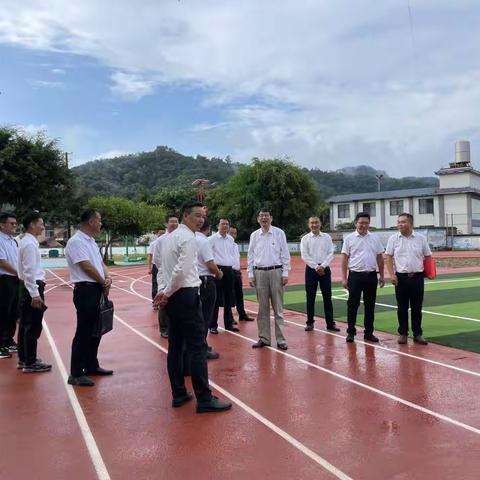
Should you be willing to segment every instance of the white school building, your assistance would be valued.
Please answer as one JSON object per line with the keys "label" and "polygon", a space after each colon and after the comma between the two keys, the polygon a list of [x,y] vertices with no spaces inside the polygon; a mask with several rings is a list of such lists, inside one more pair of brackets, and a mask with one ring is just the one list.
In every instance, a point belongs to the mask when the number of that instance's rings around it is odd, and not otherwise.
{"label": "white school building", "polygon": [[455,147],[455,161],[434,173],[439,176],[439,187],[385,191],[333,196],[328,199],[330,206],[330,222],[332,229],[336,229],[337,225],[353,221],[357,213],[363,211],[370,213],[372,226],[381,229],[388,229],[396,226],[398,213],[407,212],[413,214],[416,227],[455,227],[458,234],[480,234],[480,172],[472,167],[470,160],[470,144],[466,141],[459,141]]}

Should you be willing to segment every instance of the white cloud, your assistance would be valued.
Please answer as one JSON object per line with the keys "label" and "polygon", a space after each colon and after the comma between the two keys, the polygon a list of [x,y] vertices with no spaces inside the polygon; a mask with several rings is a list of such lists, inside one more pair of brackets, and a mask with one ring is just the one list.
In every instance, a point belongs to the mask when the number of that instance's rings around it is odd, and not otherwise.
{"label": "white cloud", "polygon": [[207,136],[219,128],[235,159],[246,159],[253,155],[261,156],[288,155],[304,165],[333,168],[365,162],[394,174],[428,174],[449,160],[455,138],[467,135],[480,146],[480,111],[477,107],[480,100],[478,60],[480,36],[476,21],[480,12],[480,5],[472,0],[426,0],[412,3],[415,43],[411,39],[407,6],[404,0],[386,0],[382,2],[339,0],[335,2],[324,0],[245,0],[241,2],[206,0],[201,2],[144,0],[138,4],[122,0],[99,2],[92,0],[68,4],[61,0],[24,0],[20,3],[4,0],[0,15],[0,42],[41,50],[52,50],[90,57],[112,70],[110,91],[129,101],[154,94],[159,85],[199,87],[203,89],[203,107],[221,109],[224,116],[217,121],[196,121],[190,131]]}
{"label": "white cloud", "polygon": [[64,84],[61,82],[57,81],[53,81],[36,79],[29,80],[30,84],[36,87],[47,88],[63,88]]}
{"label": "white cloud", "polygon": [[100,153],[94,157],[96,158],[94,159],[104,159],[115,158],[121,156],[127,155],[132,152],[130,152],[123,150],[117,149],[113,149],[108,151]]}
{"label": "white cloud", "polygon": [[51,72],[52,73],[58,75],[62,75],[66,74],[66,70],[59,68],[54,68],[50,70]]}

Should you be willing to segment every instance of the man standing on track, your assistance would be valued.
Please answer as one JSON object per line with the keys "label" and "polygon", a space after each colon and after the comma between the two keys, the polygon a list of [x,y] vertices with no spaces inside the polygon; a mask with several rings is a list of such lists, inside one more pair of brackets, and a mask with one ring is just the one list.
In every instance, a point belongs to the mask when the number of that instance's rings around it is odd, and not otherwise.
{"label": "man standing on track", "polygon": [[100,213],[94,209],[88,209],[81,214],[80,221],[80,230],[68,240],[65,250],[65,254],[70,274],[70,280],[74,285],[73,298],[77,313],[77,328],[72,342],[71,363],[71,373],[68,379],[69,385],[88,386],[93,386],[94,382],[87,376],[95,376],[112,375],[114,371],[101,368],[97,358],[99,345],[101,338],[94,337],[93,333],[99,319],[99,308],[102,295],[108,296],[112,281],[106,266],[103,262],[101,254],[94,237],[100,233],[102,224]]}
{"label": "man standing on track", "polygon": [[398,216],[397,225],[399,232],[391,236],[388,241],[386,251],[386,264],[392,283],[395,287],[395,291],[397,302],[398,331],[399,335],[398,344],[407,344],[409,327],[408,322],[408,309],[411,308],[411,324],[414,340],[418,344],[425,345],[429,343],[424,339],[421,325],[422,317],[422,307],[424,295],[424,259],[431,257],[432,253],[425,237],[415,232],[413,228],[413,216],[408,213],[402,213]]}
{"label": "man standing on track", "polygon": [[334,246],[331,238],[328,234],[321,232],[321,222],[318,216],[311,216],[308,221],[310,232],[302,237],[301,242],[301,256],[306,265],[305,274],[306,304],[307,302],[307,319],[305,331],[312,331],[314,328],[315,302],[318,284],[320,285],[323,301],[326,324],[327,330],[337,332],[341,330],[335,324],[333,312],[330,264],[334,257]]}
{"label": "man standing on track", "polygon": [[37,342],[42,330],[43,313],[46,308],[44,303],[45,273],[41,267],[41,259],[37,237],[41,236],[45,229],[43,220],[40,214],[33,213],[26,216],[22,222],[25,233],[19,244],[18,263],[18,275],[20,279],[20,317],[18,339],[18,363],[17,368],[22,369],[23,373],[37,373],[51,371],[52,366],[44,363],[37,357]]}
{"label": "man standing on track", "polygon": [[[234,282],[235,303],[237,312],[239,317],[239,321],[254,321],[254,318],[249,317],[246,312],[244,306],[243,283],[241,269],[241,259],[240,254],[239,247],[237,243],[235,243],[236,255],[236,260],[233,266]],[[237,237],[237,228],[230,226],[229,233],[235,241]]]}
{"label": "man standing on track", "polygon": [[274,311],[275,325],[275,332],[277,347],[282,350],[287,350],[288,346],[283,333],[283,299],[285,286],[288,282],[288,273],[290,269],[290,255],[285,234],[280,228],[272,226],[272,217],[267,209],[261,209],[258,215],[257,220],[261,228],[251,233],[248,254],[248,273],[250,286],[255,287],[258,301],[258,310],[257,321],[259,340],[251,347],[260,348],[271,345],[270,308],[270,301]]}
{"label": "man standing on track", "polygon": [[185,388],[183,361],[185,346],[191,360],[191,376],[197,402],[196,413],[220,412],[231,408],[231,403],[225,402],[212,395],[208,382],[207,349],[199,290],[201,283],[198,272],[197,254],[198,250],[195,234],[202,227],[204,220],[204,206],[199,202],[188,202],[182,208],[181,214],[182,222],[178,228],[167,237],[161,253],[162,274],[165,286],[157,295],[155,302],[166,308],[170,320],[169,331],[169,346],[167,360],[167,365],[173,396],[172,404],[174,408],[182,406],[194,397]]}
{"label": "man standing on track", "polygon": [[[159,237],[155,244],[154,248],[152,250],[152,260],[157,269],[157,285],[160,290],[164,288],[164,283],[162,273],[161,260],[162,252],[162,245],[168,237],[179,225],[179,220],[177,215],[173,214],[167,214],[165,221],[166,233]],[[162,306],[158,306],[158,319],[160,334],[162,338],[168,339],[168,316],[165,310]]]}
{"label": "man standing on track", "polygon": [[[151,275],[152,289],[151,296],[152,294],[152,304],[155,297],[158,291],[158,287],[157,278],[158,270],[157,266],[153,262],[153,253],[156,244],[165,232],[164,228],[161,228],[156,231],[157,236],[150,244],[147,249],[147,262],[148,274]],[[158,310],[158,307],[154,305],[153,308]]]}
{"label": "man standing on track", "polygon": [[0,216],[0,359],[7,358],[11,358],[13,353],[17,352],[17,345],[14,340],[18,315],[18,290],[19,282],[17,269],[18,255],[18,248],[16,240],[14,238],[17,225],[16,216],[11,213],[2,213]]}
{"label": "man standing on track", "polygon": [[[384,264],[383,253],[384,249],[377,235],[369,232],[370,216],[367,212],[361,212],[356,214],[355,221],[356,231],[345,237],[342,252],[342,286],[349,291],[347,306],[347,317],[348,325],[346,341],[350,343],[354,341],[356,333],[356,319],[361,297],[363,292],[364,314],[364,340],[374,342],[380,341],[374,334],[374,314],[377,289],[377,285],[384,286]],[[377,280],[377,265],[379,272],[379,277]]]}
{"label": "man standing on track", "polygon": [[213,318],[210,328],[210,333],[214,334],[218,334],[218,321],[219,307],[223,307],[224,326],[226,330],[236,332],[240,331],[234,324],[232,312],[232,308],[235,304],[233,266],[236,261],[236,245],[233,238],[228,234],[230,225],[228,219],[220,218],[218,225],[218,231],[209,238],[214,257],[214,261],[223,274],[222,279],[215,279],[217,295]]}

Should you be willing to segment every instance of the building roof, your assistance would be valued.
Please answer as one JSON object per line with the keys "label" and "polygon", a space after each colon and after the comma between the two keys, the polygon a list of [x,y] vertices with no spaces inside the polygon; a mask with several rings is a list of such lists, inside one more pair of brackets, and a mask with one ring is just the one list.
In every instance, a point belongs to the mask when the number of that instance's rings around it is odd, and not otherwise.
{"label": "building roof", "polygon": [[443,188],[435,187],[427,187],[429,188],[409,189],[375,192],[360,193],[343,195],[339,195],[333,196],[327,199],[327,203],[333,203],[348,202],[368,200],[396,199],[416,197],[421,197],[439,195],[463,193],[475,193],[480,195],[480,190],[472,187]]}

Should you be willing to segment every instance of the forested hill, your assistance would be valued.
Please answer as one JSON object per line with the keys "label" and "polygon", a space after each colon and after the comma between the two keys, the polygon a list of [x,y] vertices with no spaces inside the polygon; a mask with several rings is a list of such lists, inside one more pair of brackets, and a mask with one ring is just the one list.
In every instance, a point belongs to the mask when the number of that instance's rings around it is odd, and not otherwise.
{"label": "forested hill", "polygon": [[[120,157],[89,162],[73,169],[78,179],[81,190],[88,195],[114,195],[137,199],[148,197],[153,195],[163,188],[186,187],[196,178],[207,178],[211,182],[224,183],[238,170],[239,164],[218,158],[194,157],[185,156],[168,147],[159,146],[152,152],[144,152]],[[318,186],[323,200],[335,194],[370,192],[377,190],[377,180],[375,175],[383,175],[381,186],[382,191],[434,186],[438,186],[438,179],[431,177],[414,177],[392,178],[382,171],[378,171],[368,166],[357,166],[335,171],[323,171],[319,169],[306,170]]]}

